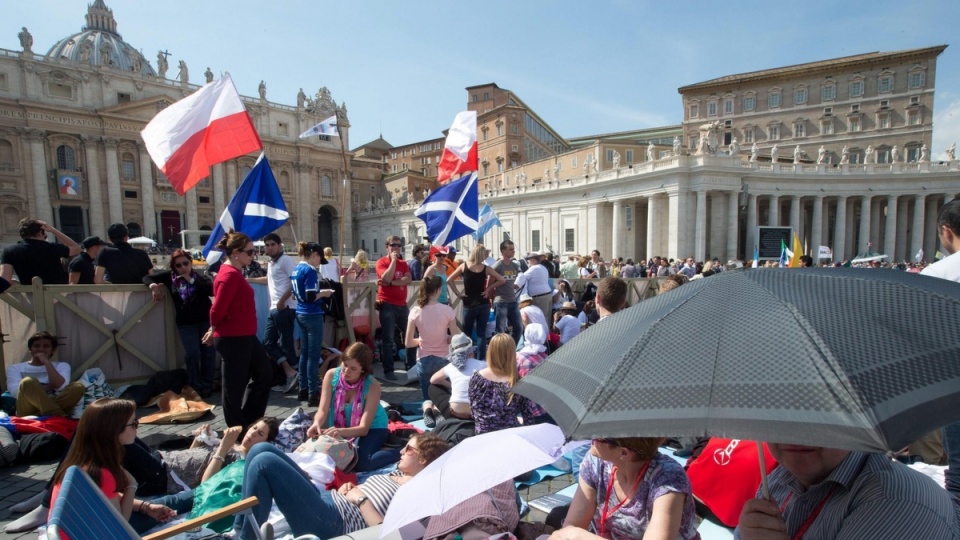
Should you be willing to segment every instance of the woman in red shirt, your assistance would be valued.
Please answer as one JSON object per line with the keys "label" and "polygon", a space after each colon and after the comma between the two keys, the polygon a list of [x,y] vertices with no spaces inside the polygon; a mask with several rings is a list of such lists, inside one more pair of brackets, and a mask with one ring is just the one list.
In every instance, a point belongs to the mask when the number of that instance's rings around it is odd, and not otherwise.
{"label": "woman in red shirt", "polygon": [[265,414],[272,383],[273,370],[264,348],[256,335],[257,329],[256,309],[253,290],[241,273],[241,269],[253,261],[255,252],[252,240],[244,234],[232,232],[225,235],[217,246],[224,254],[224,261],[213,283],[214,298],[210,313],[210,328],[202,339],[204,344],[213,344],[221,360],[222,388],[222,400],[226,426],[241,426],[244,430]]}

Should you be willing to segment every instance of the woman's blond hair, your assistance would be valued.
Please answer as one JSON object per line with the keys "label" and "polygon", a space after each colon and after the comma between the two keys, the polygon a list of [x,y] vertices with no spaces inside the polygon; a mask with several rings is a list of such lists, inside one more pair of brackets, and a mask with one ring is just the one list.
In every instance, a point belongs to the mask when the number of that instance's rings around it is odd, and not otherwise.
{"label": "woman's blond hair", "polygon": [[507,403],[509,404],[513,396],[512,388],[520,379],[516,361],[516,343],[510,335],[505,333],[494,335],[490,341],[487,351],[486,359],[490,370],[496,375],[502,377],[508,377],[511,390],[509,393]]}
{"label": "woman's blond hair", "polygon": [[473,265],[483,264],[486,257],[486,250],[483,245],[477,244],[472,250],[468,258],[468,264]]}

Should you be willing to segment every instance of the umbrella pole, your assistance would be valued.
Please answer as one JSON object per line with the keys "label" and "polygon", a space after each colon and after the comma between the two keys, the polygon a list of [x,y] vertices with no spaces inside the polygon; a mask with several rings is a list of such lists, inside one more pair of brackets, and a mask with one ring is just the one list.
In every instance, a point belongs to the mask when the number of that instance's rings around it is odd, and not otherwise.
{"label": "umbrella pole", "polygon": [[765,454],[762,441],[756,441],[758,451],[759,463],[761,475],[763,499],[770,500],[769,490],[765,462]]}

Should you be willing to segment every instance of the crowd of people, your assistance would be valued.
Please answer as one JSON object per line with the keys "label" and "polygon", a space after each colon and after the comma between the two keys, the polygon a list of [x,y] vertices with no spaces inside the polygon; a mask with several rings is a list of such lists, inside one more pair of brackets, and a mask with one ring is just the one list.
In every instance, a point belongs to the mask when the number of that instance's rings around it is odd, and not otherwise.
{"label": "crowd of people", "polygon": [[[598,251],[560,263],[551,253],[531,252],[517,260],[514,242],[501,242],[497,259],[483,244],[473,248],[465,261],[457,261],[454,248],[414,247],[414,259],[403,260],[404,240],[394,235],[385,240],[386,255],[372,262],[362,250],[342,270],[328,247],[300,241],[297,261],[286,254],[278,234],[263,238],[268,261],[261,277],[248,273],[256,257],[252,239],[241,233],[229,232],[218,245],[225,255],[214,277],[194,269],[190,254],[174,250],[165,270],[146,266],[119,223],[109,227],[110,247],[95,236],[77,244],[42,221],[25,220],[20,229],[24,242],[2,252],[0,278],[29,282],[35,274],[48,283],[103,283],[143,283],[158,301],[173,301],[190,385],[206,398],[214,390],[215,357],[220,360],[224,417],[228,427],[217,446],[191,448],[204,454],[199,461],[164,456],[171,463],[192,463],[178,472],[194,488],[234,461],[244,461],[242,495],[259,497],[254,516],[262,523],[275,503],[296,535],[312,533],[326,539],[381,523],[397,490],[462,438],[520,426],[554,422],[548,411],[513,390],[515,386],[573,340],[590,339],[591,328],[628,306],[629,279],[658,276],[660,294],[744,264],[735,261],[654,258],[604,261]],[[958,424],[944,429],[940,453],[948,457],[947,491],[884,455],[796,445],[769,444],[779,466],[770,477],[770,500],[759,497],[744,504],[736,538],[960,538],[960,513],[958,471]],[[552,540],[579,538],[698,538],[695,499],[684,467],[658,451],[664,438],[600,438],[572,453],[578,488],[570,505],[551,513]],[[103,397],[85,408],[70,448],[43,495],[44,512],[57,494],[67,466],[82,466],[135,529],[142,532],[192,507],[190,492],[156,488],[145,476],[158,463],[137,437],[136,405],[126,400]],[[316,412],[306,434],[354,440],[357,459],[354,471],[371,474],[364,482],[326,491],[315,489],[294,460],[270,443],[276,436],[277,421],[264,416],[271,387],[280,393],[298,389],[298,399]],[[83,387],[71,382],[69,364],[53,360],[58,340],[41,332],[29,340],[30,359],[7,370],[18,413],[66,415],[82,397]],[[359,341],[339,352],[323,342],[328,303],[340,282],[377,282],[375,309],[380,334],[376,350]],[[374,361],[380,361],[385,381],[396,381],[395,362],[417,365],[425,425],[437,432],[414,435],[402,449],[388,447],[388,415],[381,402],[382,383],[374,375]],[[947,257],[922,269],[922,273],[960,282],[960,199],[942,209],[937,226]],[[266,283],[270,304],[264,340],[259,340],[252,283]],[[254,538],[253,525],[238,516],[232,529],[236,538]],[[415,305],[408,309],[407,290],[416,281]],[[66,271],[59,259],[73,256],[78,263]],[[48,231],[62,243],[49,245],[43,238]],[[582,278],[591,280],[582,292],[573,291]],[[459,321],[452,305],[458,300],[462,307]],[[56,264],[63,275],[37,263]],[[276,372],[283,372],[282,383],[273,387]]]}

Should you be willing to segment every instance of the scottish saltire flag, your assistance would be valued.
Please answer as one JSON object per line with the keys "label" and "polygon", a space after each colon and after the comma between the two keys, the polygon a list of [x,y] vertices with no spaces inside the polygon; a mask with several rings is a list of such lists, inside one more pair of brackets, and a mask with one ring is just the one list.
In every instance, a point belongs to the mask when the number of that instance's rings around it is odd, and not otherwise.
{"label": "scottish saltire flag", "polygon": [[758,268],[759,266],[759,256],[758,245],[755,245],[752,264],[751,265],[752,268]]}
{"label": "scottish saltire flag", "polygon": [[442,184],[451,179],[459,177],[472,171],[478,171],[477,115],[476,111],[465,111],[457,114],[446,138],[444,150],[438,163],[438,182]]}
{"label": "scottish saltire flag", "polygon": [[478,200],[477,171],[448,183],[438,188],[430,194],[414,214],[425,222],[427,235],[433,246],[444,246],[459,238],[470,234],[478,229]]}
{"label": "scottish saltire flag", "polygon": [[475,240],[479,241],[491,229],[495,226],[503,227],[498,217],[489,204],[485,204],[479,211],[478,226],[477,230],[472,235]]}
{"label": "scottish saltire flag", "polygon": [[302,139],[316,135],[335,136],[339,136],[337,124],[337,117],[335,115],[326,119],[309,129],[299,135],[299,138]]}
{"label": "scottish saltire flag", "polygon": [[788,266],[791,255],[788,250],[785,242],[781,239],[781,252],[780,257],[778,263],[778,268],[784,268]]}
{"label": "scottish saltire flag", "polygon": [[215,247],[226,233],[231,230],[244,233],[253,239],[257,239],[279,228],[288,220],[289,216],[278,186],[264,154],[261,154],[255,165],[243,181],[224,211],[203,250],[203,254],[208,263],[212,265],[220,259],[222,252]]}

